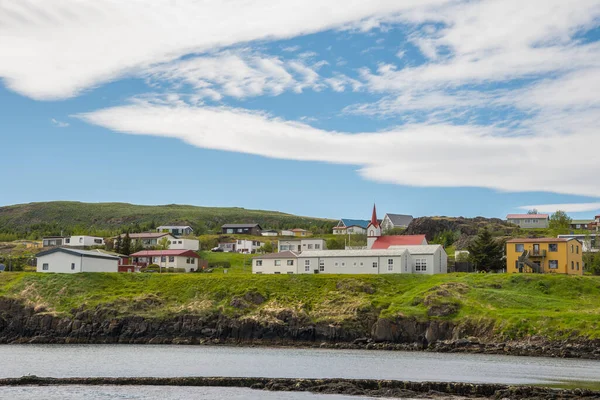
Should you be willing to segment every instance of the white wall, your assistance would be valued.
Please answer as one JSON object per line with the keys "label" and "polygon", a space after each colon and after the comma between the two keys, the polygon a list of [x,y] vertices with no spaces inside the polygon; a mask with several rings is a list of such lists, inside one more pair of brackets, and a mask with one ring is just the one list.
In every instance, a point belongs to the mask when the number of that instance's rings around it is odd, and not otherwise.
{"label": "white wall", "polygon": [[182,249],[187,250],[198,251],[200,248],[199,240],[193,239],[186,239],[180,238],[178,239],[170,239],[170,242],[169,249],[174,249],[178,250]]}
{"label": "white wall", "polygon": [[[252,260],[252,273],[257,274],[273,274],[277,273],[284,274],[293,273],[293,274],[297,273],[297,260],[294,258],[268,259],[256,259],[256,258]],[[277,266],[275,261],[279,261],[281,265]],[[292,263],[292,265],[288,265],[288,261]]]}
{"label": "white wall", "polygon": [[282,230],[281,233],[282,236],[294,236],[294,232],[290,230]]}
{"label": "white wall", "polygon": [[[118,259],[111,260],[111,259],[83,257],[60,252],[56,252],[51,254],[43,256],[37,258],[37,272],[64,273],[95,272],[118,272]],[[48,270],[43,270],[43,264],[47,263],[49,268]],[[72,269],[72,264],[75,264],[74,269]]]}
{"label": "white wall", "polygon": [[[410,264],[409,269],[412,268],[411,273],[418,274],[425,274],[430,275],[443,273],[447,273],[447,255],[444,250],[440,247],[432,254],[410,254]],[[421,268],[420,272],[416,270],[417,264],[417,260],[425,260],[427,269],[424,272]]]}
{"label": "white wall", "polygon": [[348,228],[347,227],[346,233],[349,234],[366,234],[366,229],[358,226],[353,226]]}
{"label": "white wall", "polygon": [[240,239],[242,240],[237,240],[236,245],[236,249],[235,251],[239,253],[251,253],[255,252],[261,247],[264,245],[264,242],[260,242],[251,240]]}
{"label": "white wall", "polygon": [[[319,273],[336,274],[391,274],[406,273],[404,268],[408,259],[408,252],[401,255],[385,256],[327,257],[303,257],[300,255],[298,259],[298,273],[307,274],[312,274],[318,269]],[[393,261],[392,266],[392,271],[388,270],[388,259]],[[309,270],[306,272],[306,262],[309,261]],[[325,270],[320,268],[321,262]],[[373,263],[376,263],[377,267],[373,267]]]}
{"label": "white wall", "polygon": [[[100,237],[86,236],[72,236],[65,239],[64,245],[72,247],[78,247],[87,246],[85,247],[94,246],[101,246],[105,244],[104,239]],[[67,239],[69,240],[67,244]]]}
{"label": "white wall", "polygon": [[[162,268],[184,268],[187,272],[191,272],[192,268],[195,272],[198,267],[198,260],[197,258],[182,256],[164,256],[166,261],[161,261],[161,256],[152,256],[150,261],[149,264],[155,264]],[[188,258],[191,263],[188,263]]]}
{"label": "white wall", "polygon": [[[313,239],[288,239],[290,240],[280,239],[278,242],[278,252],[289,250],[296,252],[300,251],[315,250],[326,250],[326,241],[322,239],[315,238]],[[290,245],[292,245],[292,248],[285,248]],[[320,248],[315,248],[317,244]]]}

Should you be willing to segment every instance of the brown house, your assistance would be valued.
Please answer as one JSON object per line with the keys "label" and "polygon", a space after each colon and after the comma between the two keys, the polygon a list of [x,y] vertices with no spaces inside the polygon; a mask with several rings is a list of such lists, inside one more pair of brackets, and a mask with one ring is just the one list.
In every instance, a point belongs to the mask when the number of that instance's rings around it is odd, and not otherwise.
{"label": "brown house", "polygon": [[262,231],[262,229],[259,224],[255,223],[249,224],[226,224],[222,225],[222,234],[240,234],[260,236]]}

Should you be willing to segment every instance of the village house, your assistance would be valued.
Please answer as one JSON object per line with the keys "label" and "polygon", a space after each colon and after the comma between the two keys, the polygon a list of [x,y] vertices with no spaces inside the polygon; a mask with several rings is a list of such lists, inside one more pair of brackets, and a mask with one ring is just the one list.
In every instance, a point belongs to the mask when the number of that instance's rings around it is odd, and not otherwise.
{"label": "village house", "polygon": [[294,229],[291,230],[291,231],[295,237],[305,237],[312,236],[312,232],[309,231],[304,229],[296,228]]}
{"label": "village house", "polygon": [[80,235],[81,236],[72,236],[64,238],[63,245],[65,246],[81,248],[96,246],[104,246],[105,244],[104,239],[100,237]]}
{"label": "village house", "polygon": [[169,233],[174,236],[178,237],[179,236],[185,236],[193,234],[193,228],[187,225],[164,225],[156,228],[156,231],[160,233]]}
{"label": "village house", "polygon": [[583,271],[584,265],[582,256],[583,252],[582,245],[577,239],[571,238],[519,238],[506,241],[506,251],[507,273],[553,273],[575,275],[583,275]]}
{"label": "village house", "polygon": [[118,267],[119,257],[112,255],[100,253],[94,250],[83,250],[71,248],[56,247],[37,254],[37,272],[52,273],[70,273],[93,272],[118,272]]}
{"label": "village house", "polygon": [[261,232],[261,236],[274,237],[275,237],[279,235],[278,231],[274,230],[264,230]]}
{"label": "village house", "polygon": [[235,252],[236,250],[237,240],[231,240],[225,241],[218,243],[218,248],[222,250],[224,252]]}
{"label": "village house", "polygon": [[290,229],[285,229],[280,232],[281,237],[282,236],[287,236],[291,237],[294,236],[294,232]]}
{"label": "village house", "polygon": [[382,226],[377,218],[376,206],[374,204],[372,212],[372,217],[367,227],[367,249],[377,250],[388,249],[394,246],[405,246],[428,245],[425,235],[382,235]]}
{"label": "village house", "polygon": [[222,234],[244,234],[248,235],[261,236],[262,229],[259,224],[255,223],[249,224],[226,224],[222,225]]}
{"label": "village house", "polygon": [[197,253],[190,250],[143,250],[130,255],[133,259],[133,264],[139,267],[145,267],[152,264],[156,264],[161,268],[176,268],[185,269],[185,272],[194,272],[203,265],[199,262],[200,258]]}
{"label": "village house", "polygon": [[264,242],[254,241],[256,240],[250,240],[238,239],[236,242],[235,252],[240,253],[256,253],[264,244]]}
{"label": "village house", "polygon": [[568,234],[558,235],[558,238],[567,239],[576,239],[582,244],[582,248],[583,252],[596,252],[600,251],[600,234],[596,233],[588,233],[586,234]]}
{"label": "village house", "polygon": [[370,222],[367,220],[343,219],[341,219],[338,223],[333,229],[333,235],[359,234],[365,234],[367,226]]}
{"label": "village house", "polygon": [[200,250],[200,244],[199,240],[195,239],[180,238],[170,239],[168,243],[169,245],[169,249],[176,250],[189,250],[196,251]]}
{"label": "village house", "polygon": [[587,219],[589,220],[572,220],[570,223],[570,228],[574,230],[595,230],[596,228],[596,221],[592,219]]}
{"label": "village house", "polygon": [[[174,236],[168,233],[150,232],[144,232],[142,233],[130,233],[129,236],[134,246],[139,241],[144,249],[151,248],[157,246],[160,240],[166,237],[170,242],[176,239]],[[125,238],[127,234],[121,234],[121,239]]]}
{"label": "village house", "polygon": [[308,238],[306,239],[282,239],[278,241],[278,252],[290,250],[290,251],[299,252],[309,250],[326,250],[327,248],[326,242],[324,239],[312,238]]}
{"label": "village house", "polygon": [[42,247],[51,247],[62,246],[64,242],[65,237],[63,236],[48,236],[42,238]]}
{"label": "village house", "polygon": [[506,218],[507,222],[517,225],[522,228],[530,229],[531,228],[549,228],[549,214],[509,214]]}
{"label": "village house", "polygon": [[384,232],[397,228],[405,229],[409,226],[413,219],[413,216],[409,215],[395,214],[391,214],[386,214],[381,222],[381,226]]}
{"label": "village house", "polygon": [[299,253],[287,250],[278,253],[262,255],[253,259],[253,273],[258,274],[316,274],[320,273],[337,274],[431,274],[447,273],[447,257],[446,253],[441,245],[428,245],[424,246],[393,246],[385,250],[339,250],[303,251]]}

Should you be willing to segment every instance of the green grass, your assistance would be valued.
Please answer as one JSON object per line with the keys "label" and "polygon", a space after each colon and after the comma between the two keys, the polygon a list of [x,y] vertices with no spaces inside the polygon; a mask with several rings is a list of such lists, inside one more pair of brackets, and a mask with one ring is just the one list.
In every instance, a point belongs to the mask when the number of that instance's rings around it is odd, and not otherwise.
{"label": "green grass", "polygon": [[[158,318],[179,313],[224,313],[240,318],[246,317],[271,320],[284,309],[312,320],[352,325],[361,323],[366,313],[390,318],[411,317],[419,320],[436,319],[450,320],[455,323],[490,328],[481,333],[504,339],[514,339],[537,335],[553,339],[577,337],[600,338],[600,277],[484,274],[455,274],[428,276],[408,275],[366,275],[356,276],[316,275],[241,275],[236,272],[221,274],[86,274],[62,275],[55,274],[0,273],[0,296],[16,298],[47,312],[70,315],[78,306],[88,309],[103,305],[113,308],[121,315],[141,315]],[[246,309],[235,309],[229,305],[233,297],[241,297],[250,292],[258,292],[268,300],[259,305],[250,304]],[[456,313],[443,317],[428,317],[429,306],[449,304],[456,308]],[[215,258],[222,257],[223,253],[211,253]]]}

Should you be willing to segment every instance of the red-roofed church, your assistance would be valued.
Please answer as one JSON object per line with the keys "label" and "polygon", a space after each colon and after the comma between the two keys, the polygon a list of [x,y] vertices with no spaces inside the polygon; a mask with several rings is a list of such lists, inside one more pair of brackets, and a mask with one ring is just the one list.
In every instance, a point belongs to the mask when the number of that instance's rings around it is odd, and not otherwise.
{"label": "red-roofed church", "polygon": [[382,230],[377,218],[376,207],[374,204],[373,208],[372,217],[367,227],[367,247],[370,249],[387,249],[392,246],[428,245],[425,235],[396,235],[382,236]]}

